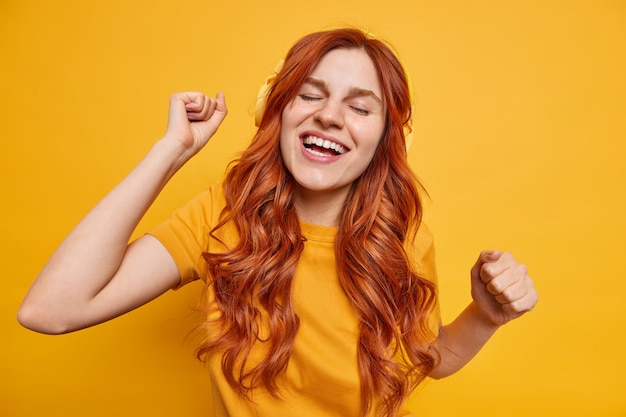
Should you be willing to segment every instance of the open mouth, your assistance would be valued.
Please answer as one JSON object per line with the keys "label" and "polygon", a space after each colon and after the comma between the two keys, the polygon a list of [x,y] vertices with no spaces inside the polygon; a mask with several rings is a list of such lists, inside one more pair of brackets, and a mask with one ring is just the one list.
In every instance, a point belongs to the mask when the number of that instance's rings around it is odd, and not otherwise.
{"label": "open mouth", "polygon": [[348,151],[345,147],[337,143],[314,136],[306,136],[303,140],[303,144],[305,148],[314,154],[321,156],[336,156],[344,154]]}

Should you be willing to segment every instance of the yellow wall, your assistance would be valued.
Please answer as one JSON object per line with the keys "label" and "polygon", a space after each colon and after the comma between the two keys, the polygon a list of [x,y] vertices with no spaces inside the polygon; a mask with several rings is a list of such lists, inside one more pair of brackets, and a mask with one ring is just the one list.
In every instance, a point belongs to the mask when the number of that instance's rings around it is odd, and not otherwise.
{"label": "yellow wall", "polygon": [[305,3],[279,0],[249,2],[245,7],[236,1],[31,1],[5,0],[0,3],[0,74],[1,264],[4,272],[0,303],[0,415],[9,417],[70,416],[203,416],[210,407],[203,370],[192,357],[192,344],[184,340],[192,324],[189,314],[201,287],[192,284],[114,322],[62,337],[40,336],[20,328],[14,317],[23,294],[57,244],[84,213],[131,168],[164,130],[169,93],[181,90],[226,91],[231,113],[214,142],[175,178],[140,227],[145,231],[205,186],[221,177],[227,161],[245,146],[252,130],[250,113],[258,86],[295,39],[310,31],[343,24],[364,25],[397,46],[411,74],[417,97],[416,138],[409,157],[431,193],[427,219],[436,234],[444,318],[449,321],[469,300],[468,270],[481,248],[511,249],[529,266],[542,298],[535,312],[503,329],[471,364],[452,378],[429,382],[412,400],[413,408],[423,416],[626,416],[623,376],[626,371],[626,302],[626,267],[622,257],[626,246],[626,1],[423,1],[321,0]]}

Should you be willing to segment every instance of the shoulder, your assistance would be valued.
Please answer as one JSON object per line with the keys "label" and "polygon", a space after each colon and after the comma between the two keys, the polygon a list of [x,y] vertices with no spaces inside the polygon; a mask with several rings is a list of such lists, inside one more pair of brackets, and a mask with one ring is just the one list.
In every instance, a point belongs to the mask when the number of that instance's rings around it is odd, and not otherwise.
{"label": "shoulder", "polygon": [[218,223],[221,212],[226,205],[223,187],[221,183],[214,183],[206,188],[195,196],[184,205],[174,212],[174,216],[185,219],[190,223],[198,224],[202,224],[207,227],[211,227]]}

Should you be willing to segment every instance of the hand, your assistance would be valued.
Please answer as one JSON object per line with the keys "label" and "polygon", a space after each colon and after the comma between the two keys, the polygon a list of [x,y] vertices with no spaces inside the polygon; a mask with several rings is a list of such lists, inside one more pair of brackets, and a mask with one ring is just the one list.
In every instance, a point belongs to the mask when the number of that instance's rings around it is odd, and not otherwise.
{"label": "hand", "polygon": [[482,251],[471,271],[472,297],[475,303],[485,318],[494,325],[500,326],[518,317],[531,310],[536,304],[538,300],[538,295],[535,289],[533,281],[529,276],[525,265],[518,263],[510,253],[495,251]]}
{"label": "hand", "polygon": [[215,99],[198,92],[186,92],[173,94],[170,99],[168,126],[164,139],[178,141],[189,155],[192,156],[205,146],[208,141],[215,133],[227,114],[227,110],[223,93],[218,93]]}

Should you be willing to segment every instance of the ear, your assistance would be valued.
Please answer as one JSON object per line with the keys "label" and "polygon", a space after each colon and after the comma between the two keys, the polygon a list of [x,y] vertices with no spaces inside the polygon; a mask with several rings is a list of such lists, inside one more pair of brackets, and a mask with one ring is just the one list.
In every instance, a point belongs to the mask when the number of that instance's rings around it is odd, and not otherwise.
{"label": "ear", "polygon": [[259,128],[265,109],[267,95],[271,86],[275,80],[277,75],[283,67],[284,62],[285,61],[281,59],[278,63],[273,73],[266,78],[264,83],[260,86],[257,97],[255,111],[255,126]]}

